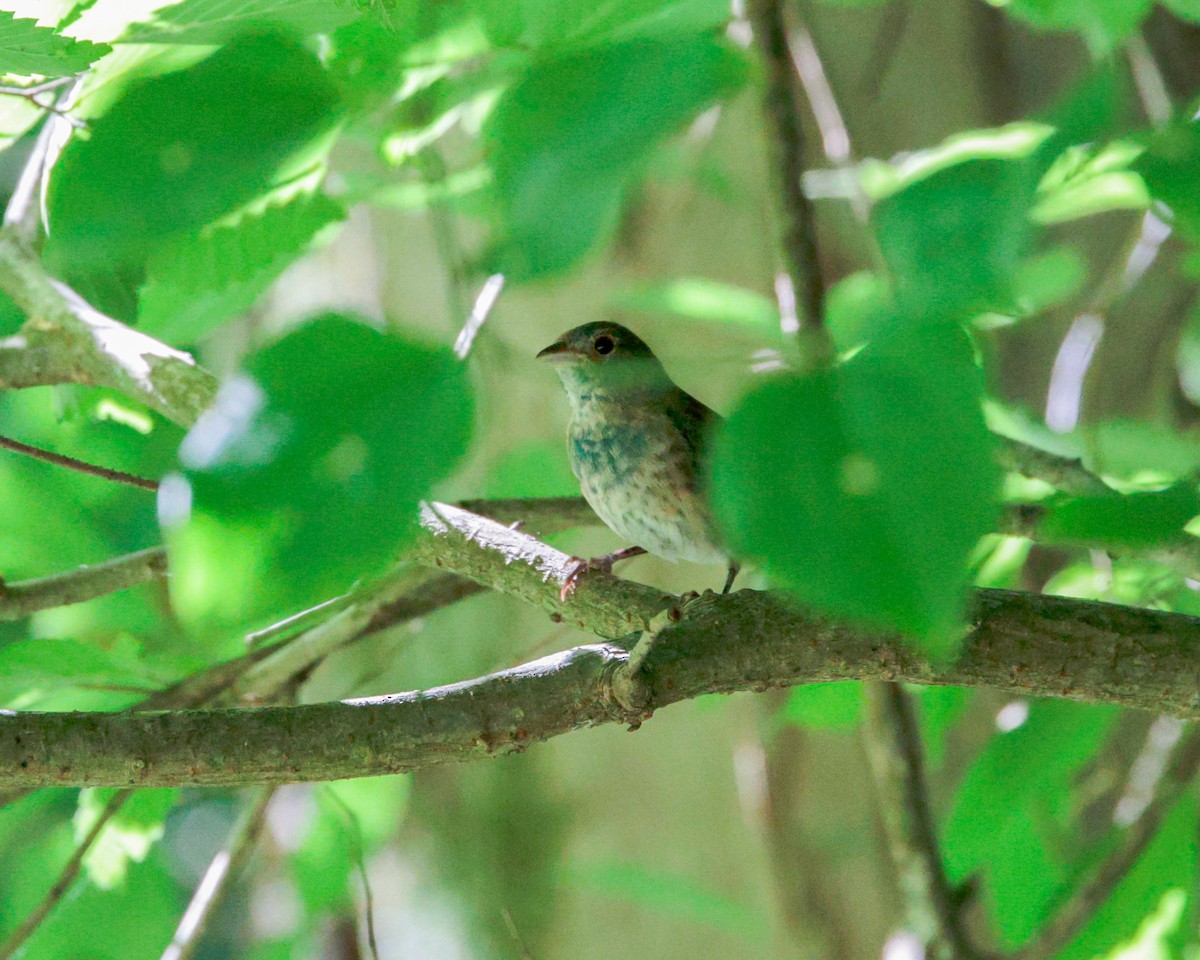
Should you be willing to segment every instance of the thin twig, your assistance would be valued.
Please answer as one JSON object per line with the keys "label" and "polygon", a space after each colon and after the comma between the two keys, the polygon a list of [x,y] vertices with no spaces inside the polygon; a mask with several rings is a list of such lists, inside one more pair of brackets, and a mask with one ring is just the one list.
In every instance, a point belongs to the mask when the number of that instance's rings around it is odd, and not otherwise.
{"label": "thin twig", "polygon": [[980,956],[967,937],[962,912],[962,898],[949,882],[941,856],[928,795],[920,733],[911,695],[898,683],[867,685],[866,692],[868,711],[863,725],[868,757],[875,780],[885,832],[905,901],[909,928],[924,942],[935,944],[935,951],[955,960],[964,960]]}
{"label": "thin twig", "polygon": [[470,315],[459,332],[454,345],[454,350],[459,359],[466,359],[477,335],[489,316],[504,286],[505,278],[503,274],[492,274],[484,283],[475,301]]}
{"label": "thin twig", "polygon": [[114,794],[98,815],[88,832],[76,845],[71,857],[45,896],[0,946],[0,960],[11,960],[66,895],[80,874],[85,858],[105,828],[132,794],[133,790],[121,790]]}
{"label": "thin twig", "polygon": [[210,918],[225,896],[229,884],[238,874],[248,858],[262,825],[274,788],[260,787],[255,790],[234,825],[225,844],[211,861],[179,922],[171,941],[162,954],[161,960],[190,960],[194,957]]}
{"label": "thin twig", "polygon": [[811,363],[826,363],[833,355],[832,343],[823,327],[825,287],[817,247],[813,206],[803,190],[804,154],[805,139],[800,117],[799,99],[800,87],[790,53],[780,0],[748,0],[747,13],[767,74],[764,109],[769,124],[775,186],[779,197],[783,224],[781,250],[791,293],[803,312],[806,346],[813,351]]}
{"label": "thin twig", "polygon": [[1042,928],[1034,939],[1014,954],[1013,960],[1049,960],[1057,955],[1070,943],[1099,907],[1106,902],[1122,879],[1138,860],[1176,804],[1200,771],[1200,727],[1193,726],[1177,747],[1170,766],[1160,782],[1154,798],[1137,820],[1127,828],[1117,849],[1107,858],[1093,877],[1077,889]]}
{"label": "thin twig", "polygon": [[351,857],[359,874],[364,894],[364,908],[368,947],[372,960],[379,960],[375,928],[373,893],[365,862],[365,854],[362,838],[361,824],[357,815],[336,790],[326,790],[325,795],[333,800],[347,823],[351,842]]}
{"label": "thin twig", "polygon": [[149,491],[156,491],[159,485],[156,481],[113,469],[103,467],[50,451],[2,436],[0,436],[0,447],[48,463],[88,475]]}
{"label": "thin twig", "polygon": [[0,585],[0,622],[23,618],[41,610],[80,603],[166,577],[167,559],[164,548],[156,547],[139,551],[65,573]]}

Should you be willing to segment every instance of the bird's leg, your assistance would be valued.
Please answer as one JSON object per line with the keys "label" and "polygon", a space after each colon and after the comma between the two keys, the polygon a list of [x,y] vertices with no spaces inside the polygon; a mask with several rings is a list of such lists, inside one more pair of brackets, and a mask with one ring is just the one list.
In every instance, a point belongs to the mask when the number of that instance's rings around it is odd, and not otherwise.
{"label": "bird's leg", "polygon": [[560,600],[565,602],[574,590],[580,577],[589,571],[596,570],[609,573],[616,562],[648,553],[645,549],[639,546],[630,546],[606,555],[590,559],[574,558],[574,563],[569,571],[560,591]]}
{"label": "bird's leg", "polygon": [[735,561],[730,561],[728,569],[727,576],[722,593],[723,595],[729,593],[736,578],[741,569],[740,564]]}

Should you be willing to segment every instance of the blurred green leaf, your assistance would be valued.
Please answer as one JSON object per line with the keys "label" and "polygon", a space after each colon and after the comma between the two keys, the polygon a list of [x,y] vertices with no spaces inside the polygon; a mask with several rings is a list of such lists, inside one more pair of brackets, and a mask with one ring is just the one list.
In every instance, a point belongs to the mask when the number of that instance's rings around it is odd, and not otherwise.
{"label": "blurred green leaf", "polygon": [[1165,490],[1098,497],[1073,497],[1053,501],[1047,505],[1047,512],[1038,525],[1038,539],[1051,543],[1086,544],[1130,548],[1148,547],[1177,539],[1186,525],[1200,513],[1200,495],[1194,482],[1185,481]]}
{"label": "blurred green leaf", "polygon": [[655,313],[659,312],[701,320],[736,323],[770,330],[774,334],[779,322],[779,311],[774,301],[760,293],[740,287],[703,278],[681,278],[658,283],[630,286],[613,293],[612,304],[617,309]]}
{"label": "blurred green leaf", "polygon": [[148,21],[132,23],[118,42],[127,43],[221,44],[242,33],[271,30],[286,31],[301,35],[329,33],[361,16],[353,3],[336,3],[331,0],[240,0],[232,4],[226,0],[185,0],[155,9]]}
{"label": "blurred green leaf", "polygon": [[1149,140],[1146,151],[1134,162],[1133,168],[1142,178],[1151,196],[1171,209],[1175,226],[1194,243],[1200,242],[1200,124],[1187,117],[1155,131]]}
{"label": "blurred green leaf", "polygon": [[485,490],[486,497],[539,497],[576,496],[579,491],[579,484],[571,471],[561,442],[538,442],[525,444],[508,450],[489,470]]}
{"label": "blurred green leaf", "polygon": [[857,727],[862,711],[862,695],[861,684],[854,682],[807,683],[793,688],[780,714],[783,720],[813,729],[851,730]]}
{"label": "blurred green leaf", "polygon": [[[1066,948],[1057,956],[1055,960],[1087,960],[1104,955],[1113,960],[1167,960],[1185,955],[1184,944],[1192,939],[1196,906],[1197,861],[1200,854],[1196,834],[1197,812],[1195,798],[1189,795],[1184,797],[1162,825],[1146,850],[1104,903],[1098,906],[1087,924]],[[1086,872],[1078,882],[1086,882]]]}
{"label": "blurred green leaf", "polygon": [[829,289],[826,299],[826,324],[839,352],[846,352],[864,344],[875,336],[885,331],[895,311],[890,285],[876,274],[861,270],[840,280]]}
{"label": "blurred green leaf", "polygon": [[[100,889],[109,890],[124,882],[131,863],[141,863],[164,834],[164,818],[179,799],[180,790],[173,788],[143,789],[135,791],[103,829],[100,835],[88,852],[84,863],[90,878]],[[88,789],[81,790],[74,825],[77,843],[90,831],[117,790],[116,789]]]}
{"label": "blurred green leaf", "polygon": [[30,638],[0,646],[0,703],[11,704],[16,698],[27,696],[40,687],[61,687],[65,685],[100,685],[145,686],[148,691],[154,689],[155,679],[138,660],[136,643],[120,644],[107,651],[77,640],[42,638]]}
{"label": "blurred green leaf", "polygon": [[325,784],[315,788],[316,806],[315,814],[306,827],[302,842],[289,859],[295,880],[311,921],[317,921],[323,914],[347,903],[350,893],[348,883],[358,857],[366,857],[393,834],[405,815],[411,779],[402,775],[358,779]]}
{"label": "blurred green leaf", "polygon": [[693,34],[720,27],[731,18],[730,6],[720,0],[609,0],[600,4],[592,0],[484,0],[479,4],[484,16],[485,29],[491,41],[497,45],[539,49],[604,42],[612,43],[637,38],[660,38],[683,34]]}
{"label": "blurred green leaf", "polygon": [[1117,478],[1130,484],[1159,487],[1200,469],[1200,439],[1177,430],[1168,424],[1145,420],[1123,419],[1093,424],[1085,428],[1083,462],[1088,469],[1108,477]]}
{"label": "blurred green leaf", "polygon": [[897,302],[902,315],[912,319],[960,319],[985,310],[1004,310],[1013,306],[1013,276],[1031,241],[1034,229],[1029,214],[1040,173],[1035,164],[1012,160],[980,159],[945,167],[887,197],[876,206],[872,218],[881,248],[895,278]]}
{"label": "blurred green leaf", "polygon": [[491,268],[517,280],[562,273],[614,227],[622,193],[655,145],[707,105],[738,88],[745,76],[745,60],[735,49],[706,35],[667,40],[625,42],[537,63],[501,99],[488,125],[487,136],[499,205],[499,245]]}
{"label": "blurred green leaf", "polygon": [[1008,0],[1003,8],[1015,17],[1039,29],[1075,32],[1082,36],[1095,54],[1107,53],[1134,32],[1153,7],[1153,0]]}
{"label": "blurred green leaf", "polygon": [[89,138],[72,138],[54,169],[47,196],[50,230],[46,253],[50,262],[78,273],[128,263],[138,268],[158,242],[201,226],[268,189],[286,165],[333,124],[337,93],[314,57],[301,46],[269,34],[238,38],[190,69],[135,83],[110,111],[91,125]]}
{"label": "blurred green leaf", "polygon": [[806,377],[788,376],[771,379],[745,397],[717,437],[713,471],[713,504],[734,554],[761,562],[773,581],[792,591],[801,601],[831,615],[894,628],[922,640],[932,656],[948,656],[956,646],[970,550],[994,522],[999,479],[980,409],[981,382],[968,342],[956,328],[932,327],[913,331],[901,341],[878,342],[835,370]]}
{"label": "blurred green leaf", "polygon": [[465,451],[473,418],[465,371],[448,350],[422,345],[339,315],[326,315],[313,320],[251,357],[243,371],[224,384],[213,407],[203,415],[181,445],[180,458],[190,492],[174,480],[160,490],[160,514],[168,520],[173,594],[184,616],[244,624],[247,619],[305,606],[347,588],[356,578],[372,575],[399,554],[415,528],[418,502]]}
{"label": "blurred green leaf", "polygon": [[246,211],[233,222],[209,226],[163,245],[147,261],[147,281],[140,291],[138,326],[154,336],[175,344],[192,344],[225,321],[248,310],[290,264],[330,234],[328,228],[343,221],[345,213],[340,204],[322,194],[302,196],[262,210]]}
{"label": "blurred green leaf", "polygon": [[108,46],[63,36],[53,29],[39,25],[34,19],[18,19],[12,12],[0,11],[0,72],[18,75],[39,75],[47,77],[63,77],[79,73],[110,51]]}
{"label": "blurred green leaf", "polygon": [[1079,253],[1067,247],[1057,247],[1022,262],[1017,267],[1012,278],[1012,291],[1017,308],[1022,315],[1033,315],[1067,300],[1082,290],[1088,278],[1087,264]]}
{"label": "blurred green leaf", "polygon": [[1059,861],[1054,835],[1069,829],[1058,817],[1071,812],[1073,781],[1085,762],[1100,748],[1120,714],[1115,708],[1048,700],[1033,700],[1026,720],[1013,731],[996,734],[973,764],[956,791],[952,806],[940,830],[948,875],[957,884],[982,870],[989,909],[1006,946],[1016,946],[1028,937],[1047,914],[1068,875],[1068,865]]}

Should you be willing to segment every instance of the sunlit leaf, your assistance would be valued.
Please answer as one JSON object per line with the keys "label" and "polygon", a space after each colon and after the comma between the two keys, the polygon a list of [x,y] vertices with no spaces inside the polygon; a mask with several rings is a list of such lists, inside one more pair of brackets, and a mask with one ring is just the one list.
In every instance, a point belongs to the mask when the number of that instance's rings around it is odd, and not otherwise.
{"label": "sunlit leaf", "polygon": [[353,3],[336,3],[332,0],[241,0],[232,4],[225,0],[185,0],[157,8],[148,20],[131,24],[119,41],[131,43],[221,44],[240,33],[268,30],[284,30],[302,34],[328,33],[358,17],[359,13]]}
{"label": "sunlit leaf", "polygon": [[147,264],[147,281],[140,291],[139,328],[171,343],[191,344],[233,316],[248,310],[285,268],[329,233],[328,229],[345,218],[342,206],[325,195],[305,196],[263,210],[243,213],[235,222],[212,226],[165,244],[153,253]]}
{"label": "sunlit leaf", "polygon": [[81,72],[109,51],[107,46],[64,36],[49,27],[42,26],[32,19],[18,19],[11,12],[0,11],[0,73],[53,77],[70,76]]}
{"label": "sunlit leaf", "polygon": [[173,596],[186,617],[240,623],[254,617],[309,605],[347,588],[355,579],[371,575],[399,554],[415,529],[418,502],[464,453],[473,417],[464,370],[447,349],[426,346],[336,314],[311,321],[253,356],[242,371],[224,384],[213,407],[203,415],[179,449],[186,480],[163,484],[159,506],[170,536]]}
{"label": "sunlit leaf", "polygon": [[488,126],[487,135],[499,204],[500,243],[492,267],[519,280],[561,273],[613,228],[624,189],[656,144],[713,101],[732,92],[743,80],[746,65],[737,50],[704,35],[668,40],[625,42],[538,62],[501,99]]}
{"label": "sunlit leaf", "polygon": [[337,94],[314,57],[300,45],[263,34],[236,39],[194,67],[135,84],[111,110],[92,125],[88,139],[73,138],[54,169],[47,196],[51,232],[46,256],[73,272],[125,263],[139,266],[157,242],[201,226],[269,188],[277,174],[333,122]]}
{"label": "sunlit leaf", "polygon": [[[136,790],[106,825],[84,860],[90,880],[102,889],[111,889],[124,881],[131,863],[141,863],[164,834],[164,817],[179,799],[180,791],[174,788]],[[77,841],[89,832],[117,791],[113,789],[86,789],[80,792],[79,804],[74,823]]]}
{"label": "sunlit leaf", "polygon": [[946,656],[956,646],[970,550],[993,523],[999,479],[979,405],[981,383],[968,345],[959,330],[926,327],[897,342],[874,345],[830,372],[770,379],[746,396],[717,436],[712,500],[734,554],[761,563],[773,581],[824,613],[900,630],[922,639],[933,656]]}

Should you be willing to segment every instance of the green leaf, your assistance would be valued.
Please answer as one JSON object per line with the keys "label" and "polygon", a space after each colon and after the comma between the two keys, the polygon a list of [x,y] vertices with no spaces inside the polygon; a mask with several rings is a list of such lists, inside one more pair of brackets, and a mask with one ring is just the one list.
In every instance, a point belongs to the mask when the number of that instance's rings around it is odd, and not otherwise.
{"label": "green leaf", "polygon": [[172,560],[172,590],[181,612],[192,621],[212,619],[235,624],[317,602],[378,571],[399,554],[415,529],[418,502],[464,453],[473,419],[465,371],[448,350],[426,346],[338,315],[324,315],[303,326],[251,357],[242,373],[231,378],[179,448],[186,481],[166,482],[160,492],[160,513],[167,523]]}
{"label": "green leaf", "polygon": [[[137,790],[103,829],[84,860],[89,877],[101,889],[109,890],[124,882],[130,863],[141,863],[164,833],[164,818],[180,797],[180,790],[175,788]],[[117,790],[88,788],[81,791],[74,821],[76,840],[80,840],[90,831]]]}
{"label": "green leaf", "polygon": [[0,11],[0,73],[54,77],[69,76],[82,72],[111,49],[107,46],[65,37],[49,27],[40,26],[34,19],[17,19],[11,12]]}
{"label": "green leaf", "polygon": [[1046,514],[1038,525],[1038,539],[1053,543],[1077,544],[1131,548],[1150,547],[1178,538],[1187,524],[1200,513],[1200,495],[1194,482],[1185,481],[1165,490],[1106,496],[1069,498],[1050,503]]}
{"label": "green leaf", "polygon": [[337,202],[320,194],[302,196],[285,203],[241,215],[236,221],[202,228],[198,233],[182,237],[159,248],[147,262],[147,283],[141,288],[138,317],[139,327],[152,335],[173,343],[192,344],[227,320],[248,310],[289,265],[329,234],[328,228],[344,220],[345,212]]}
{"label": "green leaf", "polygon": [[768,381],[745,397],[718,435],[712,475],[715,510],[734,555],[762,563],[770,578],[824,613],[901,631],[922,639],[932,656],[948,656],[956,645],[970,551],[994,522],[999,481],[980,407],[980,376],[964,334],[954,327],[927,327],[912,331],[903,341],[877,342],[840,367],[808,376],[784,376]]}
{"label": "green leaf", "polygon": [[120,644],[107,651],[77,640],[42,638],[31,638],[14,642],[0,647],[0,703],[10,703],[16,698],[29,695],[39,688],[59,688],[66,684],[81,685],[145,685],[152,690],[153,680],[138,659],[136,647],[130,640],[128,645]]}
{"label": "green leaf", "polygon": [[1039,29],[1073,32],[1082,35],[1095,55],[1109,52],[1134,32],[1152,9],[1154,0],[1010,0],[1003,8],[1016,18],[1022,20]]}
{"label": "green leaf", "polygon": [[779,323],[779,311],[774,301],[758,292],[734,285],[701,278],[681,278],[652,284],[640,284],[616,291],[612,299],[613,306],[619,309],[652,313],[664,313],[701,320],[733,323],[776,331]]}
{"label": "green leaf", "polygon": [[1200,125],[1190,119],[1181,119],[1155,132],[1150,139],[1147,149],[1133,164],[1133,169],[1140,174],[1151,196],[1169,207],[1173,215],[1174,223],[1193,244],[1200,242]]}
{"label": "green leaf", "polygon": [[1013,276],[1033,237],[1033,226],[1029,216],[1039,176],[1037,165],[1021,160],[977,159],[945,167],[891,195],[877,205],[872,216],[881,249],[895,276],[897,302],[902,314],[915,320],[927,318],[959,320],[986,310],[1010,311],[1014,301]]}
{"label": "green leaf", "polygon": [[980,870],[984,875],[988,905],[1006,946],[1015,946],[1027,938],[1047,914],[1069,871],[1057,852],[1056,835],[1068,830],[1072,805],[1071,788],[1079,769],[1100,748],[1120,713],[1115,708],[1049,700],[1033,700],[1026,721],[1012,731],[995,735],[973,764],[955,794],[952,808],[940,831],[948,876],[958,884]]}
{"label": "green leaf", "polygon": [[737,50],[709,36],[697,36],[670,40],[625,42],[537,63],[499,101],[487,130],[499,208],[500,246],[493,258],[493,269],[519,280],[562,273],[613,228],[624,189],[658,143],[709,104],[737,88],[745,77],[745,61]]}
{"label": "green leaf", "polygon": [[358,856],[367,856],[395,832],[406,811],[412,778],[389,776],[356,779],[320,785],[316,790],[317,813],[308,826],[302,842],[290,859],[292,871],[309,916],[315,921],[326,912],[345,904],[349,896],[348,882]]}
{"label": "green leaf", "polygon": [[[1198,849],[1196,829],[1197,811],[1195,799],[1190,794],[1181,800],[1162,825],[1146,850],[1117,886],[1108,900],[1097,908],[1086,925],[1055,960],[1090,960],[1105,953],[1112,960],[1164,960],[1185,955],[1183,948],[1194,926]],[[1127,946],[1129,953],[1119,953],[1115,948]]]}
{"label": "green leaf", "polygon": [[858,725],[862,710],[862,695],[861,684],[854,682],[807,683],[793,688],[780,715],[786,721],[813,729],[852,730]]}
{"label": "green leaf", "polygon": [[337,94],[315,58],[304,48],[275,36],[259,35],[236,39],[193,68],[134,84],[114,107],[91,126],[88,139],[73,138],[53,171],[48,194],[50,233],[46,257],[74,273],[123,263],[139,266],[158,242],[201,226],[270,188],[286,165],[333,123]]}
{"label": "green leaf", "polygon": [[221,44],[241,33],[279,29],[301,35],[328,33],[360,17],[353,3],[338,3],[333,0],[238,0],[237,4],[223,0],[185,0],[154,10],[149,21],[133,23],[118,42],[131,43]]}
{"label": "green leaf", "polygon": [[599,4],[594,0],[486,0],[481,5],[488,37],[495,45],[539,49],[560,46],[618,42],[638,38],[660,38],[683,34],[694,34],[720,27],[730,19],[730,6],[722,0],[607,0]]}

